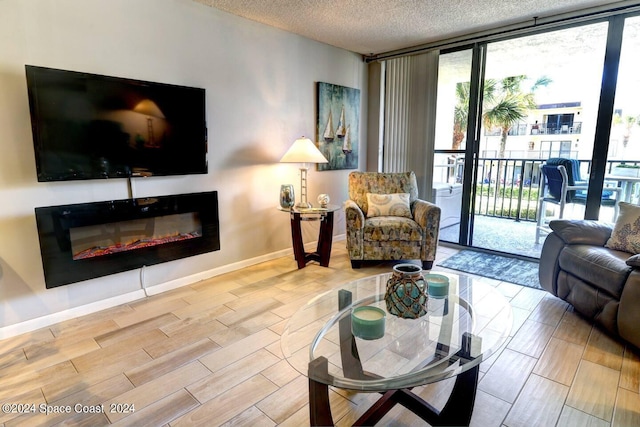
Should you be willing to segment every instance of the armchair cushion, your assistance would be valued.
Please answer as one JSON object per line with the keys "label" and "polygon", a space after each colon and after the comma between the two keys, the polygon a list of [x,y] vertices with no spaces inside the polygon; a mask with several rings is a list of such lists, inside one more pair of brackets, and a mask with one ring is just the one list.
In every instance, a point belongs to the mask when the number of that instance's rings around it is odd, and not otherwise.
{"label": "armchair cushion", "polygon": [[617,219],[612,233],[605,246],[611,249],[618,250],[634,254],[640,254],[640,207],[629,203],[619,202],[620,213]]}
{"label": "armchair cushion", "polygon": [[412,218],[409,201],[409,193],[379,194],[367,193],[367,204],[368,206],[367,217],[391,216]]}
{"label": "armchair cushion", "polygon": [[372,242],[375,241],[403,241],[422,242],[423,231],[419,225],[411,219],[403,217],[386,216],[382,217],[366,218],[364,226],[364,240]]}

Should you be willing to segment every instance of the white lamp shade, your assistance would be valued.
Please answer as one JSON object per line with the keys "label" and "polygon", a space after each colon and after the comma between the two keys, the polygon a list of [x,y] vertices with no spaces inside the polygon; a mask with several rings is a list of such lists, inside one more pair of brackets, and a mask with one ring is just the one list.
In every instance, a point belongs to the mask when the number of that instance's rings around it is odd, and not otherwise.
{"label": "white lamp shade", "polygon": [[284,163],[328,163],[328,161],[316,146],[310,139],[303,136],[303,137],[296,139],[292,146],[289,149],[283,156],[280,161]]}

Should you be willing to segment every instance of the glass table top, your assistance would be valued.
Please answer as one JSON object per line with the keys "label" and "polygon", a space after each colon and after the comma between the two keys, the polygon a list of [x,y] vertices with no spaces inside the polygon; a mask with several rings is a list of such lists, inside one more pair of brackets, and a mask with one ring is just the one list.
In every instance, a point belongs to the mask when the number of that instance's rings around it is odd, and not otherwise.
{"label": "glass table top", "polygon": [[323,207],[318,206],[314,206],[309,208],[297,208],[299,207],[284,208],[280,206],[277,206],[277,209],[284,212],[294,213],[309,214],[320,214],[330,212],[334,212],[340,210],[342,206],[338,205],[329,204]]}
{"label": "glass table top", "polygon": [[[368,277],[341,285],[312,299],[290,318],[281,339],[282,350],[287,360],[297,371],[319,382],[340,388],[367,391],[381,391],[418,386],[455,376],[477,365],[499,349],[509,335],[512,325],[511,307],[508,301],[490,285],[468,275],[439,272],[450,279],[448,296],[441,298],[429,297],[427,314],[417,319],[403,319],[388,313],[384,299],[386,284],[392,273]],[[384,335],[378,339],[361,339],[351,334],[351,312],[361,306],[376,306],[386,313]],[[309,363],[322,357],[328,361],[328,372],[316,373]],[[339,311],[340,295],[351,297],[352,303]],[[353,370],[353,359],[361,368]]]}

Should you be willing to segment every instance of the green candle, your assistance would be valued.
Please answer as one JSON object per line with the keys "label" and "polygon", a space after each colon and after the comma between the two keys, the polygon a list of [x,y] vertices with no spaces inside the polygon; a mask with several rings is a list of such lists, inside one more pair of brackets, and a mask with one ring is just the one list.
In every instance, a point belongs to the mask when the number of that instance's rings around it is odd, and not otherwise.
{"label": "green candle", "polygon": [[438,274],[429,274],[425,276],[425,281],[427,282],[428,290],[429,295],[435,298],[442,298],[448,295],[449,289],[449,278],[446,276]]}
{"label": "green candle", "polygon": [[377,307],[368,306],[356,307],[352,312],[352,332],[354,336],[368,340],[378,339],[384,336],[385,322],[386,313],[381,309]]}

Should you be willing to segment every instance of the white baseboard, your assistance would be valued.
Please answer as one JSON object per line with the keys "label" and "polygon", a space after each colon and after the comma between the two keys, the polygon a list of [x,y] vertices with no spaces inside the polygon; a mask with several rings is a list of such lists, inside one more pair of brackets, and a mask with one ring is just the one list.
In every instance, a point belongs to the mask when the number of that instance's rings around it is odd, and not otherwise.
{"label": "white baseboard", "polygon": [[[143,289],[62,311],[0,328],[0,340],[8,338],[39,329],[61,322],[145,298],[146,296],[155,295],[184,286],[247,267],[286,256],[292,256],[292,249],[286,249],[230,264],[208,270]],[[334,236],[333,242],[346,240],[346,234]],[[318,242],[311,242],[304,245],[309,250],[314,250]]]}
{"label": "white baseboard", "polygon": [[220,275],[239,270],[240,269],[286,256],[292,255],[292,250],[288,249],[244,260],[238,262],[207,270],[188,276],[177,279],[150,287],[145,288],[148,295],[154,295],[204,280]]}
{"label": "white baseboard", "polygon": [[145,297],[145,292],[141,289],[136,291],[114,297],[65,310],[4,327],[0,328],[0,339],[5,339],[52,325],[61,322],[116,306],[128,303]]}

